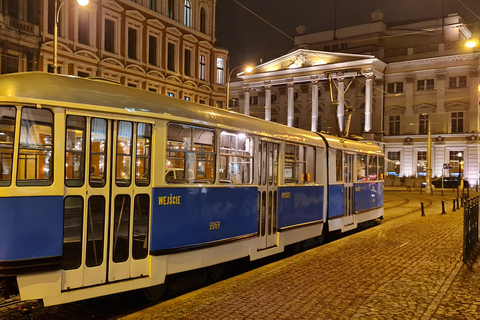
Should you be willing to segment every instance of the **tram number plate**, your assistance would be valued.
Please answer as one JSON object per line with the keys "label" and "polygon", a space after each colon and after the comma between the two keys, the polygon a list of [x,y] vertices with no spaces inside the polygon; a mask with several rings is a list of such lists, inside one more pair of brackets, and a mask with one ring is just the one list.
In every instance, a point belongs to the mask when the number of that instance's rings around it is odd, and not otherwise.
{"label": "tram number plate", "polygon": [[215,230],[221,229],[220,228],[220,221],[214,221],[216,222],[211,222],[209,223],[210,229],[209,229],[210,231]]}

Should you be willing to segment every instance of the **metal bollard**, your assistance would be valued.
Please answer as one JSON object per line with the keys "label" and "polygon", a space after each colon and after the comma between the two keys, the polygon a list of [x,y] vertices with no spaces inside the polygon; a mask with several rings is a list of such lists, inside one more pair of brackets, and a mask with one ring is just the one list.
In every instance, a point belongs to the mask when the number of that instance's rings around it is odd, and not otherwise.
{"label": "metal bollard", "polygon": [[463,209],[464,206],[464,195],[462,194],[461,198],[460,205]]}
{"label": "metal bollard", "polygon": [[455,200],[454,198],[453,201],[453,207],[452,212],[455,212],[456,211]]}
{"label": "metal bollard", "polygon": [[456,201],[457,210],[458,209],[460,209],[459,204],[459,199],[457,196]]}
{"label": "metal bollard", "polygon": [[446,214],[445,207],[445,202],[446,201],[442,200],[442,214],[441,212],[442,215]]}
{"label": "metal bollard", "polygon": [[425,203],[421,202],[421,216],[424,217],[425,215],[424,208],[424,204]]}

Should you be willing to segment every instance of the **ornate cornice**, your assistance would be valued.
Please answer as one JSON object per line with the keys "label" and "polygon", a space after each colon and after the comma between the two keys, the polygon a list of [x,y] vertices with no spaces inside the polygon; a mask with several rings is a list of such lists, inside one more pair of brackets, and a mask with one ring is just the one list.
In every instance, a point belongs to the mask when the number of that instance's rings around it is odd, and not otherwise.
{"label": "ornate cornice", "polygon": [[415,82],[416,77],[414,76],[416,75],[406,75],[405,78],[406,83],[411,83]]}
{"label": "ornate cornice", "polygon": [[388,64],[388,69],[398,69],[403,68],[407,66],[424,65],[429,64],[436,64],[445,62],[449,62],[462,61],[480,59],[480,53],[474,53],[472,54],[456,55],[452,56],[438,57],[424,59],[420,59],[398,62],[393,62]]}
{"label": "ornate cornice", "polygon": [[445,72],[438,72],[434,75],[436,76],[436,80],[445,80],[447,75],[447,73]]}

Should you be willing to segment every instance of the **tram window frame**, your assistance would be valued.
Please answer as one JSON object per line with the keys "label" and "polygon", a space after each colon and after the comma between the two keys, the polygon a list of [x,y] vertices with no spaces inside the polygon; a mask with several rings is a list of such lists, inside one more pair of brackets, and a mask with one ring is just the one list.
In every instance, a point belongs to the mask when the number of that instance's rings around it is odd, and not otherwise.
{"label": "tram window frame", "polygon": [[344,179],[343,174],[343,151],[337,149],[335,154],[336,172],[336,182],[343,182]]}
{"label": "tram window frame", "polygon": [[[152,125],[147,123],[137,123],[137,132],[135,144],[136,148],[135,176],[135,184],[138,186],[149,186],[151,179],[151,165],[152,143]],[[140,168],[143,168],[143,172],[140,172]]]}
{"label": "tram window frame", "polygon": [[[109,122],[103,118],[92,118],[90,121],[90,156],[89,163],[90,167],[89,174],[89,183],[91,187],[98,188],[105,187],[107,179],[106,164],[108,153],[108,130]],[[98,148],[96,147],[96,143],[98,143]],[[96,159],[98,156],[98,162]],[[103,121],[104,125],[101,124]]]}
{"label": "tram window frame", "polygon": [[[86,132],[86,118],[82,116],[69,115],[66,119],[65,148],[65,185],[69,187],[80,187],[84,185],[85,180],[85,176]],[[81,143],[79,146],[77,139],[78,130],[81,132]],[[69,120],[77,120],[77,125],[73,124],[69,125]],[[69,178],[69,170],[72,170],[71,178]],[[83,121],[83,128],[80,124],[79,121]],[[76,173],[80,176],[75,177]],[[79,155],[79,158],[74,157]],[[74,167],[79,164],[79,167]],[[71,139],[73,135],[73,141]]]}
{"label": "tram window frame", "polygon": [[220,158],[218,171],[220,183],[231,184],[253,184],[253,177],[254,159],[253,155],[254,151],[254,140],[252,136],[239,132],[238,133],[225,131],[220,131]]}
{"label": "tram window frame", "polygon": [[[48,186],[53,184],[54,170],[54,124],[55,118],[54,114],[51,110],[42,108],[22,107],[21,113],[20,137],[17,164],[17,186]],[[34,178],[29,178],[29,166],[32,166],[31,160],[34,160]],[[44,165],[43,170],[43,178],[39,178],[39,172],[38,167],[42,165],[42,161]],[[33,137],[35,143],[30,143]],[[33,127],[33,136],[30,134]],[[42,139],[44,143],[37,143],[41,141]],[[30,155],[34,157],[27,157]]]}
{"label": "tram window frame", "polygon": [[382,155],[378,155],[377,163],[378,165],[378,173],[377,180],[384,180],[385,174],[385,157]]}
{"label": "tram window frame", "polygon": [[357,163],[356,164],[356,177],[358,182],[365,181],[367,180],[367,164],[368,158],[367,154],[357,153],[356,158]]}
{"label": "tram window frame", "polygon": [[[302,145],[287,143],[285,145],[284,162],[285,160],[284,169],[284,178],[285,184],[309,184],[314,183],[315,179],[316,152],[315,147],[307,145]],[[308,159],[308,155],[313,156],[313,159]],[[307,171],[311,168],[312,173]]]}
{"label": "tram window frame", "polygon": [[[62,249],[62,268],[65,270],[71,270],[79,268],[82,262],[83,227],[84,205],[83,196],[68,196],[64,198],[63,236]],[[77,205],[80,204],[80,208],[69,214],[67,209],[72,208],[73,203],[69,207],[68,203],[72,200],[77,201]],[[71,231],[67,232],[68,229],[73,230],[73,236]],[[72,237],[75,240],[72,244]],[[67,237],[69,241],[66,241]]]}
{"label": "tram window frame", "polygon": [[[149,238],[149,234],[150,198],[150,194],[136,194],[134,200],[133,224],[132,247],[132,257],[136,260],[145,259],[148,255]],[[137,245],[140,243],[142,245]]]}
{"label": "tram window frame", "polygon": [[[132,180],[132,169],[133,147],[133,134],[134,126],[133,122],[127,121],[118,121],[117,125],[116,146],[116,153],[115,182],[117,187],[130,187]],[[128,144],[125,148],[125,141]]]}
{"label": "tram window frame", "polygon": [[[168,123],[167,130],[166,153],[166,162],[165,175],[168,175],[169,171],[176,169],[183,169],[184,174],[182,179],[165,180],[167,184],[173,184],[184,183],[188,184],[209,183],[214,183],[216,172],[216,138],[214,129],[177,123]],[[212,138],[208,142],[208,135]],[[205,133],[209,134],[202,139]],[[177,140],[180,135],[181,140]],[[181,136],[183,130],[185,130]]]}
{"label": "tram window frame", "polygon": [[11,185],[12,179],[13,159],[15,140],[16,122],[17,110],[15,106],[0,106],[0,127],[3,133],[0,137],[0,187],[7,187]]}
{"label": "tram window frame", "polygon": [[376,181],[378,178],[378,159],[377,155],[368,155],[368,176],[367,180],[370,181]]}
{"label": "tram window frame", "polygon": [[[104,258],[105,236],[105,222],[106,200],[103,195],[93,195],[88,198],[87,232],[85,262],[86,267],[95,267],[103,264]],[[100,232],[95,233],[95,229]]]}

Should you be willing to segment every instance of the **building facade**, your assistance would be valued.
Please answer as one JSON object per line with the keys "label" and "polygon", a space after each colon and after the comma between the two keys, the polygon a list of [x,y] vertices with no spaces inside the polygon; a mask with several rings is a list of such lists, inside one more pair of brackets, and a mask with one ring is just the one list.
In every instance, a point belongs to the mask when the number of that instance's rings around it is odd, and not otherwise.
{"label": "building facade", "polygon": [[[451,14],[443,19],[388,25],[381,21],[381,11],[372,14],[373,21],[368,24],[323,32],[306,34],[303,27],[296,39],[299,48],[304,48],[308,60],[314,60],[318,57],[328,57],[321,65],[294,63],[299,59],[288,55],[299,55],[298,50],[277,59],[284,64],[277,70],[268,62],[257,67],[249,74],[245,72],[239,75],[240,81],[231,84],[230,106],[239,111],[263,118],[275,121],[309,130],[324,131],[335,134],[357,136],[383,145],[387,156],[391,160],[389,174],[393,176],[410,177],[425,177],[427,168],[427,154],[428,132],[430,128],[432,146],[431,153],[432,177],[439,177],[443,175],[457,176],[461,174],[473,184],[477,184],[479,180],[480,147],[479,143],[480,127],[479,82],[480,54],[479,50],[465,47],[466,39],[473,37],[469,27],[457,14]],[[276,80],[282,72],[290,77],[282,75],[287,80],[282,83]],[[311,85],[303,78],[306,74],[311,78]],[[370,58],[373,65],[364,64]]]}
{"label": "building facade", "polygon": [[224,68],[228,52],[227,50],[215,47],[215,0],[90,0],[88,6],[80,7],[75,0],[66,0],[61,7],[62,0],[41,0],[39,9],[40,51],[37,70],[45,72],[54,72],[54,34],[56,2],[58,15],[58,54],[57,73],[86,77],[100,77],[115,81],[121,84],[204,104],[221,107],[225,107],[226,95]]}

